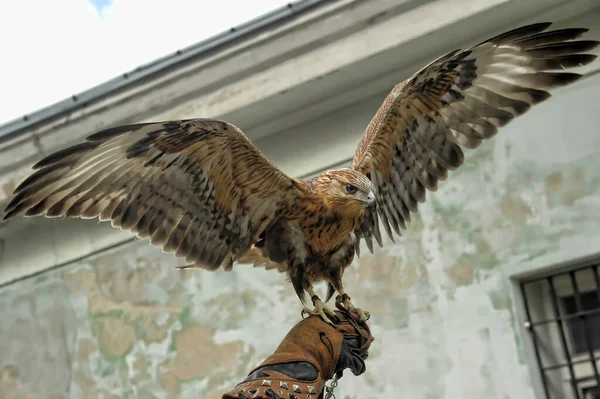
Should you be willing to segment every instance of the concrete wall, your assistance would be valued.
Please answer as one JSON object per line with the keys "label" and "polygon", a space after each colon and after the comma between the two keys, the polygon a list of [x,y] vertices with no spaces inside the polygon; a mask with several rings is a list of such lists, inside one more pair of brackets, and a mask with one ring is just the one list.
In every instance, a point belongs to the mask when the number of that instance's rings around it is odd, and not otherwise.
{"label": "concrete wall", "polygon": [[[337,398],[534,398],[540,392],[535,363],[523,325],[522,306],[514,281],[521,275],[541,272],[581,257],[596,257],[600,251],[600,113],[600,74],[595,73],[573,86],[555,91],[553,98],[507,126],[494,140],[467,154],[465,165],[423,203],[404,237],[371,255],[365,253],[347,272],[345,284],[356,304],[371,311],[375,340],[364,377],[344,376],[336,394]],[[129,235],[93,221],[33,219],[0,231],[0,272],[12,276],[42,269],[41,273],[0,286],[0,398],[215,398],[243,378],[248,370],[270,353],[300,315],[300,304],[281,274],[239,266],[233,272],[175,271],[176,260],[144,241],[126,241]],[[377,92],[371,97],[256,141],[272,160],[292,175],[303,175],[349,159],[366,124],[388,92]],[[590,26],[600,17],[599,9],[567,24]],[[278,320],[265,327],[265,318]]]}

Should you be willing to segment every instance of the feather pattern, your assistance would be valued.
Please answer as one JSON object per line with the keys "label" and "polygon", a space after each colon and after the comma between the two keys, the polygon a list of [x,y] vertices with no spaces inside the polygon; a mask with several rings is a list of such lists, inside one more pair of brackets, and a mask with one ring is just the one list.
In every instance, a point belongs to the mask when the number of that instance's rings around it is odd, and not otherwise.
{"label": "feather pattern", "polygon": [[427,190],[436,192],[438,182],[446,179],[449,171],[460,167],[464,160],[463,149],[477,148],[481,143],[497,134],[498,129],[529,110],[532,106],[549,98],[550,94],[546,89],[567,85],[579,79],[581,75],[561,70],[591,63],[597,56],[583,53],[596,47],[599,43],[595,41],[576,40],[588,29],[567,29],[546,31],[551,23],[539,23],[512,30],[464,50],[455,50],[437,59],[394,88],[371,121],[355,153],[351,167],[367,175],[377,189],[378,210],[368,211],[362,223],[355,233],[359,240],[365,239],[372,253],[372,236],[381,245],[381,238],[376,226],[379,217],[389,237],[393,240],[393,231],[398,235],[410,220],[410,214],[418,212],[418,204],[425,202]]}
{"label": "feather pattern", "polygon": [[296,183],[268,161],[237,127],[222,121],[206,119],[188,120],[130,125],[105,130],[88,137],[86,141],[44,158],[34,166],[35,172],[16,189],[16,195],[6,208],[5,220],[20,213],[30,216],[44,215],[48,217],[97,218],[110,221],[114,227],[133,232],[140,238],[148,238],[152,244],[185,259],[192,266],[212,270],[222,267],[230,269],[234,260],[245,255],[271,221],[289,207],[294,197]]}

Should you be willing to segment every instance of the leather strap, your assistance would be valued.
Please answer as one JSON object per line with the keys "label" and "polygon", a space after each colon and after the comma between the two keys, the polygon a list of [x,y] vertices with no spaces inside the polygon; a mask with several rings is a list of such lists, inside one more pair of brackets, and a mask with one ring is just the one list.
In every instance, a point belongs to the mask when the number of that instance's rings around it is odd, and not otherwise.
{"label": "leather strap", "polygon": [[271,390],[276,393],[281,397],[287,399],[317,399],[320,392],[324,389],[325,383],[324,379],[319,377],[313,381],[309,382],[294,380],[284,374],[271,370],[263,371],[264,377],[245,381],[237,385],[234,392],[238,395],[240,394],[250,398],[267,398],[271,397],[267,391]]}

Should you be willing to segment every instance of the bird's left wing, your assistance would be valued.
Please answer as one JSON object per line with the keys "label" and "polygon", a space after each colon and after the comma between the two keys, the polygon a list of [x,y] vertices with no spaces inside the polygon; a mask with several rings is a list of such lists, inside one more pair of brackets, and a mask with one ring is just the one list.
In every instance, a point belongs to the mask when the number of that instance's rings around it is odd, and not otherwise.
{"label": "bird's left wing", "polygon": [[113,226],[136,233],[139,238],[149,237],[152,243],[198,267],[214,270],[220,267],[231,268],[233,261],[245,255],[271,221],[287,209],[294,197],[296,183],[268,160],[237,127],[222,121],[206,119],[187,120],[130,125],[108,129],[88,137],[85,142],[50,155],[34,165],[35,172],[16,189],[15,196],[7,207],[5,219],[23,213],[27,216],[94,218],[111,221]]}
{"label": "bird's left wing", "polygon": [[447,178],[447,172],[461,166],[464,158],[463,149],[476,147],[496,134],[498,129],[550,96],[546,89],[572,83],[582,76],[578,74],[555,71],[588,64],[595,59],[595,55],[582,53],[596,47],[599,43],[595,41],[573,41],[588,29],[568,29],[544,32],[551,24],[541,23],[523,27],[500,35],[465,50],[456,50],[434,61],[392,90],[368,126],[353,159],[351,167],[366,174],[376,186],[378,207],[376,212],[368,212],[362,224],[355,232],[358,239],[364,238],[372,253],[372,237],[382,246],[378,222],[380,217],[389,236],[393,240],[393,231],[400,236],[400,228],[405,229],[411,213],[417,212],[418,204],[425,201],[426,190],[436,191],[438,182]]}

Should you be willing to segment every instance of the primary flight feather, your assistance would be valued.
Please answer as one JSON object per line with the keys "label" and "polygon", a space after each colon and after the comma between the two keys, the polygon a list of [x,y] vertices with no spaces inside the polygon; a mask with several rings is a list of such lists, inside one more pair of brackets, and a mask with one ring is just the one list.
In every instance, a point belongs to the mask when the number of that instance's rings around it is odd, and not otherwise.
{"label": "primary flight feather", "polygon": [[352,261],[363,239],[372,253],[374,240],[382,246],[381,224],[391,239],[400,234],[425,198],[427,190],[436,191],[438,183],[463,164],[465,149],[475,148],[496,134],[501,127],[551,96],[546,90],[575,82],[582,76],[562,70],[591,63],[597,56],[584,53],[598,46],[599,41],[577,40],[587,29],[547,30],[551,23],[540,23],[512,30],[467,49],[453,51],[436,60],[393,89],[370,122],[356,152],[350,168],[327,171],[312,179],[296,179],[288,176],[269,161],[236,126],[220,120],[198,119],[139,124],[110,128],[88,137],[86,142],[52,154],[34,165],[35,172],[20,184],[6,210],[5,220],[19,214],[29,216],[99,218],[162,247],[164,251],[186,259],[189,267],[230,270],[236,261],[286,272],[303,304],[308,292],[315,308],[304,310],[328,320],[335,315],[314,292],[313,284],[322,280],[328,283],[327,301],[337,292],[336,301],[366,319],[369,313],[354,307],[341,282],[345,269]]}

